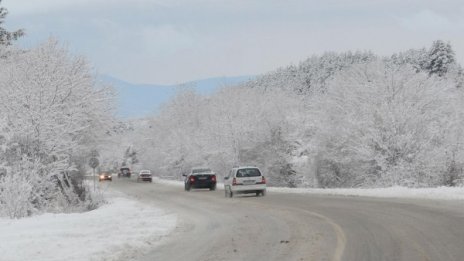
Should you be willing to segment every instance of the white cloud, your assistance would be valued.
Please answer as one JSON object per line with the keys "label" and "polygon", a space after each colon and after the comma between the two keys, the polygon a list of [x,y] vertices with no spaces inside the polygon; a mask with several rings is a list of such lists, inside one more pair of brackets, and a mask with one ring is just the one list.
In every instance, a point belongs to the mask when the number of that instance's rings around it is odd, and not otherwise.
{"label": "white cloud", "polygon": [[162,0],[158,1],[154,0],[132,0],[128,1],[120,0],[3,0],[2,5],[8,9],[12,14],[17,15],[32,15],[48,13],[76,8],[92,8],[105,6],[109,8],[116,6],[126,5],[127,6],[143,4],[161,4],[164,2]]}
{"label": "white cloud", "polygon": [[408,17],[399,18],[401,24],[408,29],[411,30],[427,31],[448,30],[454,27],[454,23],[447,17],[439,14],[431,10],[423,10],[413,14]]}
{"label": "white cloud", "polygon": [[174,83],[207,77],[262,73],[290,63],[297,63],[309,56],[327,51],[368,50],[384,55],[406,49],[429,46],[433,40],[440,39],[452,42],[459,61],[464,62],[464,38],[462,34],[464,27],[464,4],[457,0],[444,0],[440,2],[428,0],[381,0],[377,1],[367,0],[352,1],[338,0],[317,1],[313,0],[293,0],[289,1],[269,0],[54,0],[3,0],[2,5],[10,10],[7,28],[26,28],[28,42],[35,42],[51,35],[68,44],[74,52],[86,55],[99,71],[133,82]]}
{"label": "white cloud", "polygon": [[151,5],[160,6],[172,6],[170,7],[196,4],[216,4],[220,2],[235,2],[228,0],[128,0],[55,0],[2,0],[2,6],[6,7],[10,12],[16,15],[31,15],[48,13],[76,8],[86,8],[105,7],[110,8],[119,6],[124,6],[129,8],[132,6],[147,6]]}

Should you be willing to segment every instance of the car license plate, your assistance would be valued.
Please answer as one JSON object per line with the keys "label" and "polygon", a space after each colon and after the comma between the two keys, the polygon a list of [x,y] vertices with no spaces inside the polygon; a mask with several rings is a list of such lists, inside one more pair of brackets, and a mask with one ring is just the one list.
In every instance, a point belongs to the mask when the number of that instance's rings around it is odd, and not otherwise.
{"label": "car license plate", "polygon": [[206,177],[199,177],[199,180],[206,180],[208,178]]}
{"label": "car license plate", "polygon": [[247,184],[255,184],[255,181],[253,180],[244,180],[244,182],[242,183]]}

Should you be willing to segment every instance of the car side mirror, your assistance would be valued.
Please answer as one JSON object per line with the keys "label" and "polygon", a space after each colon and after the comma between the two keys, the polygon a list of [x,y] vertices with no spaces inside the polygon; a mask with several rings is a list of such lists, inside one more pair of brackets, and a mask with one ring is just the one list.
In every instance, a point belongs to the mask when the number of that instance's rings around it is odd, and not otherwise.
{"label": "car side mirror", "polygon": [[183,178],[184,177],[188,176],[186,174],[182,174]]}

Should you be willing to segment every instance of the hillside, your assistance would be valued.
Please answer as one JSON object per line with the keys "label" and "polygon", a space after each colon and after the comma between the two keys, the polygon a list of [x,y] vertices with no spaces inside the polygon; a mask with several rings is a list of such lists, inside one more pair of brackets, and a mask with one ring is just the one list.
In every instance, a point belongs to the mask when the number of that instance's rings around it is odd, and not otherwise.
{"label": "hillside", "polygon": [[204,95],[212,94],[217,89],[224,86],[236,85],[246,81],[252,78],[252,76],[222,77],[218,77],[193,81],[178,85],[137,84],[130,83],[113,77],[108,75],[100,75],[100,82],[112,85],[117,90],[117,116],[124,118],[141,118],[153,114],[159,109],[162,104],[167,102],[174,96],[178,89],[183,87],[192,88],[198,93]]}

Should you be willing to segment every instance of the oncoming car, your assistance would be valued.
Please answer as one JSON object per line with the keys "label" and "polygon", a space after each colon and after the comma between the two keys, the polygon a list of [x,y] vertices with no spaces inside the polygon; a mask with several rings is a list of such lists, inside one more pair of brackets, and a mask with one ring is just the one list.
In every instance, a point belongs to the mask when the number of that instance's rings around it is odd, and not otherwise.
{"label": "oncoming car", "polygon": [[129,168],[127,167],[121,167],[119,172],[118,174],[118,178],[121,177],[125,177],[130,178],[131,176],[131,172]]}
{"label": "oncoming car", "polygon": [[234,167],[228,174],[224,179],[225,197],[232,197],[237,194],[246,194],[255,193],[257,197],[260,195],[264,196],[266,193],[266,180],[265,178],[257,167]]}
{"label": "oncoming car", "polygon": [[139,174],[138,173],[137,182],[146,181],[150,182],[154,181],[152,179],[152,175],[150,170],[141,170]]}
{"label": "oncoming car", "polygon": [[103,172],[101,173],[100,173],[99,177],[99,181],[102,181],[107,180],[112,181],[112,174],[108,172]]}

